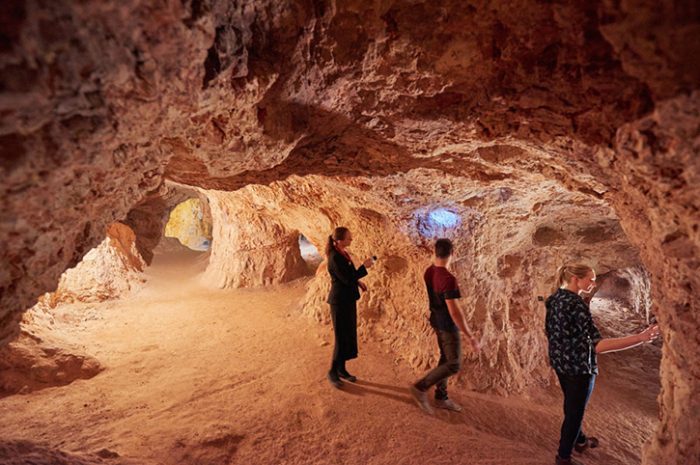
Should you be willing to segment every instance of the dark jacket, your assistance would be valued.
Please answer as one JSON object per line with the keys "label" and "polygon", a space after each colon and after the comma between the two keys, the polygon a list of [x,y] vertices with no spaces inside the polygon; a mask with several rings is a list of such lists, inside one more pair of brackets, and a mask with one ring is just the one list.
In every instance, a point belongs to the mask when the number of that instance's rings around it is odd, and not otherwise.
{"label": "dark jacket", "polygon": [[579,295],[566,289],[559,289],[546,300],[546,309],[547,307],[545,330],[548,338],[550,363],[558,374],[569,375],[597,375],[598,371],[595,347],[602,337],[594,323],[588,306]]}
{"label": "dark jacket", "polygon": [[326,302],[333,304],[347,302],[353,302],[359,299],[360,295],[358,287],[358,280],[368,274],[364,264],[356,269],[350,261],[335,249],[332,249],[328,258],[328,269],[331,279],[331,288]]}

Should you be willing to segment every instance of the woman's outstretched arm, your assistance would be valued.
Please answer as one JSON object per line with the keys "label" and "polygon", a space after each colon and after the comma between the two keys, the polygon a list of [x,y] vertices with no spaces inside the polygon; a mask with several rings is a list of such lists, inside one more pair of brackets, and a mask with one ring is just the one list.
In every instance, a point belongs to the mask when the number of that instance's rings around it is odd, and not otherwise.
{"label": "woman's outstretched arm", "polygon": [[607,353],[629,349],[636,346],[653,341],[659,335],[658,325],[651,325],[643,331],[637,334],[618,338],[606,338],[601,340],[596,344],[595,349],[597,354]]}

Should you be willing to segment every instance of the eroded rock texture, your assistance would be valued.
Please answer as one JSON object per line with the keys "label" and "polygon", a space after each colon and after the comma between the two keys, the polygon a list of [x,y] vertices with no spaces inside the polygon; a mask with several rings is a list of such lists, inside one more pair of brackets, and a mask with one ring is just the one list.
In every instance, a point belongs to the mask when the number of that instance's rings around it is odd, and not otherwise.
{"label": "eroded rock texture", "polygon": [[[637,252],[628,242],[610,208],[600,200],[578,193],[571,193],[557,183],[541,179],[535,191],[524,181],[513,179],[476,187],[471,180],[430,170],[420,169],[382,179],[361,177],[348,180],[316,176],[296,177],[266,186],[249,186],[232,193],[208,191],[216,227],[211,257],[204,280],[212,285],[233,287],[263,284],[260,271],[265,265],[275,271],[271,282],[282,282],[300,267],[298,239],[299,231],[322,252],[334,225],[346,225],[354,233],[353,258],[358,264],[374,253],[380,260],[364,280],[371,290],[358,302],[360,332],[364,337],[384,341],[395,354],[422,370],[435,361],[434,341],[428,323],[422,273],[431,260],[432,244],[437,237],[450,236],[458,246],[454,266],[465,299],[462,303],[473,325],[481,331],[485,354],[479,358],[468,355],[462,381],[473,388],[504,393],[523,392],[552,381],[546,358],[546,342],[540,329],[544,324],[544,311],[536,296],[549,294],[553,287],[553,271],[562,260],[584,260],[604,271],[639,263]],[[310,281],[302,311],[320,322],[330,324],[328,306],[325,302],[330,284],[324,262]],[[455,225],[437,224],[431,215],[442,210],[455,214]]]}
{"label": "eroded rock texture", "polygon": [[308,274],[308,267],[302,257],[298,242],[299,232],[288,227],[268,216],[260,214],[260,210],[254,202],[248,201],[242,195],[221,193],[212,192],[208,195],[214,225],[212,250],[208,266],[202,278],[208,285],[222,288],[253,287],[287,282]]}
{"label": "eroded rock texture", "polygon": [[[698,162],[700,103],[700,13],[695,2],[543,2],[379,1],[193,1],[53,2],[9,0],[0,6],[0,165],[4,206],[0,228],[0,342],[16,334],[22,311],[55,286],[60,274],[105,238],[106,227],[158,196],[164,179],[212,190],[259,189],[275,201],[287,198],[309,215],[303,226],[275,206],[261,220],[301,231],[321,249],[324,236],[341,220],[358,232],[357,255],[383,250],[386,260],[372,276],[363,320],[385,328],[388,345],[419,347],[424,323],[418,313],[403,314],[414,304],[378,287],[417,288],[428,241],[412,227],[411,215],[425,215],[430,204],[445,202],[462,217],[458,266],[472,319],[498,353],[481,372],[492,389],[518,389],[545,376],[541,362],[529,356],[542,351],[541,306],[531,297],[551,291],[551,273],[560,262],[575,255],[615,269],[642,263],[651,275],[653,306],[664,334],[660,428],[645,456],[645,464],[682,464],[700,462],[698,395],[700,388],[697,292],[699,232]],[[273,191],[308,182],[310,199]],[[321,270],[309,295],[322,296]],[[520,332],[532,342],[526,350],[515,340]],[[146,211],[145,229],[157,230]],[[416,349],[415,364],[423,363],[422,349]],[[229,270],[220,267],[216,276],[229,276]],[[319,301],[307,308],[320,313]],[[212,266],[222,263],[212,252]],[[138,248],[151,251],[157,242]]]}
{"label": "eroded rock texture", "polygon": [[39,299],[39,306],[53,308],[60,303],[85,302],[99,302],[124,296],[141,286],[145,280],[141,273],[146,265],[136,248],[135,233],[127,226],[118,222],[110,225],[107,231],[107,236],[99,246],[89,251],[77,266],[65,271],[59,280],[57,289],[53,292],[46,294]]}
{"label": "eroded rock texture", "polygon": [[77,379],[89,379],[104,370],[99,361],[84,352],[79,346],[68,342],[52,329],[54,322],[50,314],[39,309],[34,309],[24,315],[19,337],[0,349],[0,396],[19,393],[24,394],[40,389],[68,384]]}
{"label": "eroded rock texture", "polygon": [[176,238],[184,245],[191,249],[198,250],[208,250],[211,244],[212,224],[209,209],[208,202],[203,202],[197,198],[190,198],[179,204],[170,212],[169,219],[164,232],[165,237],[171,237]]}
{"label": "eroded rock texture", "polygon": [[700,418],[692,413],[700,409],[700,374],[697,361],[700,356],[700,340],[697,336],[700,329],[697,298],[700,281],[697,270],[700,265],[700,158],[697,153],[700,142],[700,94],[696,92],[689,96],[683,96],[661,103],[652,115],[623,127],[618,131],[613,169],[619,163],[623,176],[617,178],[619,193],[610,197],[633,244],[638,247],[652,279],[654,310],[664,332],[664,352],[661,366],[662,388],[661,397],[661,425],[645,456],[645,463],[679,463],[697,461],[700,457],[700,447],[692,432],[700,428]]}

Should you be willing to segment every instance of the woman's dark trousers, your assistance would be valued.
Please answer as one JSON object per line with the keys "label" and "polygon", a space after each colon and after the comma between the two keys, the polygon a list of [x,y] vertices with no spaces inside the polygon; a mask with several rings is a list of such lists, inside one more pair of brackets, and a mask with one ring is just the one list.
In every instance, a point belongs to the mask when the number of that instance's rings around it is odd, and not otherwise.
{"label": "woman's dark trousers", "polygon": [[333,325],[335,340],[332,362],[331,371],[345,371],[345,361],[356,358],[358,354],[357,335],[357,319],[356,300],[348,302],[334,303],[330,304],[331,313],[331,317]]}
{"label": "woman's dark trousers", "polygon": [[586,439],[581,427],[584,415],[585,409],[595,384],[595,375],[566,375],[557,373],[564,396],[564,420],[562,424],[558,454],[560,458],[569,458],[576,443],[584,443]]}

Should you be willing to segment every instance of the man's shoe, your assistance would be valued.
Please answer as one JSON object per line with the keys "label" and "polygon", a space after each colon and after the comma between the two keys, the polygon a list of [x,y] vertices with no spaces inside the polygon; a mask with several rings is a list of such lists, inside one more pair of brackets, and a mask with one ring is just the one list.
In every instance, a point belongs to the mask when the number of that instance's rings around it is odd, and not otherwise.
{"label": "man's shoe", "polygon": [[436,399],[435,403],[436,407],[456,412],[460,412],[464,409],[460,405],[448,398],[449,399]]}
{"label": "man's shoe", "polygon": [[335,388],[339,388],[342,387],[343,383],[340,379],[338,375],[335,371],[329,371],[327,375],[327,377],[329,381]]}
{"label": "man's shoe", "polygon": [[575,451],[579,453],[583,453],[586,449],[590,448],[592,449],[598,447],[599,443],[598,439],[594,437],[588,437],[584,443],[576,443],[574,447]]}
{"label": "man's shoe", "polygon": [[555,459],[555,465],[584,465],[584,464],[572,458],[567,458],[565,459],[561,458],[557,455]]}
{"label": "man's shoe", "polygon": [[426,413],[430,415],[434,414],[433,410],[429,403],[427,393],[420,390],[414,385],[410,385],[410,392],[414,400],[421,409]]}
{"label": "man's shoe", "polygon": [[340,371],[339,369],[338,374],[339,378],[345,379],[353,383],[357,381],[357,378],[353,375],[346,371]]}

